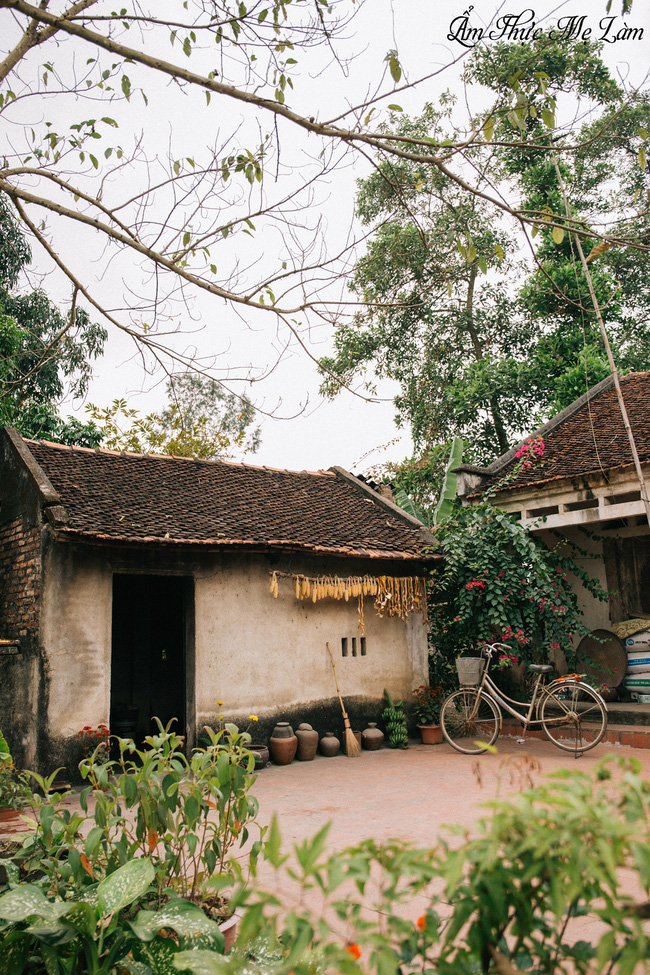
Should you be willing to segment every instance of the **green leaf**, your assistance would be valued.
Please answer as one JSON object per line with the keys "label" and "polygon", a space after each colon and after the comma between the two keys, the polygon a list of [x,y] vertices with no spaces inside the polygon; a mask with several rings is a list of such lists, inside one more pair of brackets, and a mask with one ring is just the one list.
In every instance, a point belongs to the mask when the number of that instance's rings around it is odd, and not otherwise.
{"label": "green leaf", "polygon": [[457,494],[457,475],[453,470],[461,464],[464,445],[462,438],[454,437],[452,443],[449,458],[446,466],[444,478],[439,499],[434,512],[434,525],[440,525],[449,519],[453,509],[453,503]]}
{"label": "green leaf", "polygon": [[26,970],[27,960],[30,953],[31,937],[23,932],[14,931],[3,935],[0,945],[0,971],[5,975],[21,975]]}
{"label": "green leaf", "polygon": [[553,129],[555,128],[555,114],[548,109],[543,109],[541,113],[542,119],[548,128]]}
{"label": "green leaf", "polygon": [[638,157],[640,168],[645,171],[646,168],[646,149],[643,145],[638,152]]}
{"label": "green leaf", "polygon": [[398,112],[402,112],[404,108],[394,103],[392,103],[388,105],[388,109]]}
{"label": "green leaf", "polygon": [[[172,938],[157,937],[150,942],[134,942],[132,952],[136,964],[147,970],[145,975],[175,975],[179,971],[173,963],[179,952],[178,946]],[[138,969],[132,975],[139,975]],[[120,961],[120,965],[124,965],[124,961]]]}
{"label": "green leaf", "polygon": [[494,132],[494,118],[490,117],[484,123],[482,127],[482,131],[485,138],[488,142],[492,140]]}
{"label": "green leaf", "polygon": [[428,520],[426,514],[409,496],[402,488],[397,487],[393,491],[393,499],[397,505],[413,517],[426,524]]}
{"label": "green leaf", "polygon": [[181,899],[177,899],[169,902],[158,912],[141,911],[130,926],[138,938],[144,942],[150,942],[163,929],[171,928],[180,936],[189,940],[201,938],[203,943],[207,939],[214,951],[223,951],[224,939],[218,924],[207,917],[200,907]]}
{"label": "green leaf", "polygon": [[389,59],[389,68],[391,76],[396,84],[400,81],[402,73],[401,67],[399,61],[395,55]]}
{"label": "green leaf", "polygon": [[268,861],[273,867],[278,868],[287,859],[286,855],[281,855],[281,835],[277,818],[274,813],[264,844],[264,859]]}
{"label": "green leaf", "polygon": [[552,238],[557,245],[561,244],[565,236],[565,232],[563,228],[558,226],[554,226],[552,232]]}
{"label": "green leaf", "polygon": [[104,879],[98,886],[97,891],[99,908],[103,915],[113,912],[117,912],[143,895],[153,880],[155,873],[153,865],[149,859],[142,858],[130,861]]}
{"label": "green leaf", "polygon": [[0,899],[0,918],[10,921],[17,922],[25,920],[29,917],[36,916],[42,918],[49,918],[53,916],[54,905],[48,901],[40,887],[32,884],[23,884],[23,885],[3,895]]}
{"label": "green leaf", "polygon": [[190,972],[194,975],[221,975],[227,969],[227,964],[224,958],[221,958],[212,952],[203,950],[195,950],[193,951],[182,951],[177,954],[174,959],[175,968],[180,971]]}

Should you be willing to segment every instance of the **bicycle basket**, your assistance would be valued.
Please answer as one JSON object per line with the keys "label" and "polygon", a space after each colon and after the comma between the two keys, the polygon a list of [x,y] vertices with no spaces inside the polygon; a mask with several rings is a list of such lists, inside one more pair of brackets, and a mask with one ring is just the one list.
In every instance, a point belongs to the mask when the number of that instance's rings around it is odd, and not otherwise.
{"label": "bicycle basket", "polygon": [[455,660],[460,684],[466,686],[476,686],[480,681],[485,663],[484,658],[476,657],[459,657]]}

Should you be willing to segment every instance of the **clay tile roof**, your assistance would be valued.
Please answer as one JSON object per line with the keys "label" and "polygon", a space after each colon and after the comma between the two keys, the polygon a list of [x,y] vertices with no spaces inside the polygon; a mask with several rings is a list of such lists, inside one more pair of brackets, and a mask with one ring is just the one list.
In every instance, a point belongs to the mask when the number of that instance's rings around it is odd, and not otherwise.
{"label": "clay tile roof", "polygon": [[112,542],[201,544],[217,547],[275,548],[376,558],[427,559],[430,537],[424,529],[391,509],[380,497],[344,471],[297,472],[226,462],[75,448],[50,443],[23,441],[59,497],[63,517],[56,518],[57,535]]}
{"label": "clay tile roof", "polygon": [[[545,447],[542,463],[520,472],[516,479],[502,490],[510,490],[560,479],[582,476],[634,464],[628,439],[623,423],[612,377],[602,382],[587,395],[580,398],[530,436],[534,439],[538,434],[542,437]],[[650,372],[630,373],[620,379],[623,397],[641,461],[650,461]],[[517,461],[515,456],[516,446],[482,472],[488,475],[477,494],[503,478]]]}

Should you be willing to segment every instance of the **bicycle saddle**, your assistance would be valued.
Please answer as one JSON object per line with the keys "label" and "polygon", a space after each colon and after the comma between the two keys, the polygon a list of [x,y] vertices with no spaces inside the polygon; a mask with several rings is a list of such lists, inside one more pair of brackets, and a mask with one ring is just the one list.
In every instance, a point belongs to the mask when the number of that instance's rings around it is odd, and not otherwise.
{"label": "bicycle saddle", "polygon": [[528,664],[528,670],[534,673],[545,674],[552,672],[554,670],[554,666],[551,664]]}

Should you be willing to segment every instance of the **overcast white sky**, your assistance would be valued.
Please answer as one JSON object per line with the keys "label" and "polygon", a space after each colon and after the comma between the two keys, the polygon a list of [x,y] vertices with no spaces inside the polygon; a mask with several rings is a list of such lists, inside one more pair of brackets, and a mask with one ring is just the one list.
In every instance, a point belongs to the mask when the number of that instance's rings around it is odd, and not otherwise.
{"label": "overcast white sky", "polygon": [[[279,412],[286,415],[298,410],[308,396],[309,403],[302,413],[292,420],[262,419],[262,445],[258,453],[247,457],[248,462],[297,469],[326,468],[333,464],[362,470],[385,459],[399,460],[411,452],[408,431],[398,431],[393,422],[392,388],[387,384],[380,388],[380,402],[369,403],[345,391],[333,402],[321,403],[317,391],[319,383],[314,364],[299,351],[290,354],[264,383],[252,385],[248,394],[269,409],[282,399]],[[327,117],[344,99],[353,104],[364,98],[369,80],[378,77],[387,49],[396,48],[411,81],[455,60],[464,52],[460,42],[447,40],[451,22],[471,7],[456,0],[368,0],[350,32],[346,54],[357,54],[346,77],[333,62],[316,78],[301,77],[299,84],[302,96],[314,97],[320,118]],[[217,300],[204,295],[191,306],[196,322],[210,326],[196,333],[196,344],[202,354],[222,354],[224,364],[239,367],[247,363],[269,361],[269,332],[247,329]],[[102,406],[118,396],[127,396],[131,405],[145,412],[162,404],[161,390],[150,379],[145,384],[127,342],[112,335],[104,359],[99,362],[89,398]],[[488,25],[496,16],[533,10],[536,22],[543,27],[558,16],[585,15],[585,24],[598,36],[600,19],[605,16],[606,0],[571,0],[553,3],[541,0],[531,7],[520,0],[497,3],[492,0],[477,0],[469,16],[472,26]],[[616,29],[626,25],[645,28],[644,40],[623,40],[605,46],[607,64],[631,87],[642,85],[650,60],[650,0],[635,0],[632,13],[613,22]],[[352,223],[355,179],[365,172],[359,161],[353,170],[348,166],[336,177],[318,188],[313,214],[322,213],[328,244],[334,248],[345,238]],[[171,96],[164,112],[142,110],[141,121],[148,145],[173,143],[179,114],[187,113],[188,100],[176,103]],[[415,90],[399,95],[399,103],[410,113],[418,112],[427,99],[434,99],[444,88],[458,89],[458,65]],[[320,356],[328,349],[329,337],[325,330],[313,333],[313,353]],[[105,288],[110,289],[120,270],[113,265],[103,279]],[[480,105],[478,93],[469,93],[473,109]],[[196,132],[201,134],[206,121],[197,115]],[[620,15],[620,0],[613,0],[612,14]]]}

